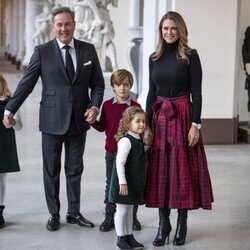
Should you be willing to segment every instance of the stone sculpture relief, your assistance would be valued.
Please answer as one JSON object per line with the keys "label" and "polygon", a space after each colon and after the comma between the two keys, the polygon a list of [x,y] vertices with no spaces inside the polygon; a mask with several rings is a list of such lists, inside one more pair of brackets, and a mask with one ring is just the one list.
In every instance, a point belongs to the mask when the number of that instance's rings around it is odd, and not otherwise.
{"label": "stone sculpture relief", "polygon": [[48,0],[44,0],[40,1],[37,1],[40,5],[42,1],[43,8],[41,13],[35,17],[34,23],[35,25],[35,32],[33,36],[33,41],[35,45],[38,45],[49,41],[51,37],[51,11],[53,7],[52,3]]}
{"label": "stone sculpture relief", "polygon": [[75,38],[86,41],[94,44],[96,48],[103,71],[110,72],[108,71],[113,71],[118,68],[117,64],[116,49],[113,40],[115,34],[108,7],[110,5],[117,7],[118,0],[75,0],[73,4],[74,6],[76,25]]}

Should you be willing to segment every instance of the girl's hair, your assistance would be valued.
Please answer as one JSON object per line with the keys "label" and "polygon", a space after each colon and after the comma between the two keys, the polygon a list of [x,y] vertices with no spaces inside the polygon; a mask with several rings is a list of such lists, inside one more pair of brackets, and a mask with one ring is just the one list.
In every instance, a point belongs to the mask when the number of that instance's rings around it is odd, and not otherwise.
{"label": "girl's hair", "polygon": [[192,50],[188,45],[188,32],[187,27],[184,20],[180,14],[176,12],[172,11],[168,11],[161,19],[159,25],[159,31],[158,29],[159,35],[159,39],[156,51],[151,55],[152,60],[158,60],[162,55],[164,51],[165,43],[166,43],[162,36],[162,30],[163,22],[167,19],[174,21],[179,34],[178,53],[180,57],[180,59],[185,60],[189,62],[187,55],[188,52]]}
{"label": "girl's hair", "polygon": [[4,96],[6,98],[11,96],[11,91],[9,89],[6,81],[2,74],[0,72],[0,96]]}
{"label": "girl's hair", "polygon": [[134,118],[136,114],[141,113],[145,115],[145,121],[146,119],[146,112],[142,109],[138,107],[134,106],[130,106],[123,112],[122,117],[119,123],[119,126],[117,132],[115,136],[116,141],[118,141],[123,137],[126,135],[129,130],[129,127],[130,123]]}
{"label": "girl's hair", "polygon": [[111,86],[114,87],[114,85],[118,85],[119,86],[124,83],[125,80],[128,80],[128,84],[129,82],[131,89],[133,85],[133,77],[132,75],[128,70],[124,69],[119,69],[115,71],[114,71],[112,75],[111,76]]}

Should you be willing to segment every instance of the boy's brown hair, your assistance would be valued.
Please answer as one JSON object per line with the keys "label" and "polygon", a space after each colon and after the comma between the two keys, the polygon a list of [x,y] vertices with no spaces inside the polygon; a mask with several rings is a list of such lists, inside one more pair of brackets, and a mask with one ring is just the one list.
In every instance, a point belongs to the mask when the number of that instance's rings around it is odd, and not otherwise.
{"label": "boy's brown hair", "polygon": [[119,69],[115,71],[114,71],[112,75],[111,76],[111,86],[114,87],[114,85],[118,85],[119,86],[124,83],[125,80],[128,80],[128,84],[129,82],[131,89],[133,85],[133,77],[132,75],[128,70],[124,69]]}

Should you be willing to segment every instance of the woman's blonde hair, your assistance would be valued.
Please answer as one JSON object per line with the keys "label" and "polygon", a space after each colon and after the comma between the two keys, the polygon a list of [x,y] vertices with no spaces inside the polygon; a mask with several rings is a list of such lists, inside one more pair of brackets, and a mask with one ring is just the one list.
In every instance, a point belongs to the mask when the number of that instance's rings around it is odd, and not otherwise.
{"label": "woman's blonde hair", "polygon": [[145,122],[146,120],[146,112],[142,109],[138,107],[134,106],[130,106],[123,112],[122,117],[119,123],[119,126],[117,132],[115,136],[116,141],[118,141],[123,137],[126,135],[129,130],[129,127],[130,123],[134,118],[136,114],[141,113],[145,115]]}
{"label": "woman's blonde hair", "polygon": [[0,72],[0,96],[4,96],[6,98],[11,96],[11,91],[9,89],[6,81],[2,74]]}
{"label": "woman's blonde hair", "polygon": [[114,71],[111,76],[111,86],[114,87],[114,85],[118,85],[119,86],[124,83],[125,80],[128,80],[128,84],[129,82],[131,89],[133,85],[133,77],[132,75],[128,70],[124,69],[119,69],[115,71]]}
{"label": "woman's blonde hair", "polygon": [[172,11],[169,11],[161,18],[158,31],[159,33],[159,40],[156,51],[151,55],[152,60],[158,60],[162,55],[164,51],[165,43],[166,43],[162,36],[162,30],[163,22],[167,19],[174,21],[179,34],[178,53],[181,60],[185,60],[189,62],[187,55],[188,52],[192,50],[188,45],[188,32],[187,27],[184,20],[180,14],[176,12]]}

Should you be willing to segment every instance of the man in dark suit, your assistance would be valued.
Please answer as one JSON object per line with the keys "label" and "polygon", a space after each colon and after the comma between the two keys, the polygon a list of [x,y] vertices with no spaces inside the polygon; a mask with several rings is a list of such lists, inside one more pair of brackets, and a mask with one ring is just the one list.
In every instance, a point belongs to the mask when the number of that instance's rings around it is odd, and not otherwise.
{"label": "man in dark suit", "polygon": [[93,223],[84,218],[80,212],[80,203],[81,177],[83,170],[83,158],[86,136],[86,132],[89,128],[88,123],[93,123],[95,120],[103,99],[104,89],[104,81],[98,57],[93,45],[74,39],[73,35],[75,28],[74,13],[67,7],[61,7],[54,10],[52,14],[52,19],[53,31],[56,37],[55,39],[44,44],[35,47],[34,51],[27,69],[16,90],[6,107],[4,119],[4,123],[6,127],[11,127],[13,120],[13,116],[28,96],[32,91],[40,76],[42,81],[42,98],[40,104],[40,112],[39,127],[42,134],[42,143],[43,165],[44,184],[46,200],[49,212],[51,215],[47,223],[47,229],[51,231],[58,230],[60,223],[60,210],[59,189],[61,162],[61,154],[63,143],[65,148],[65,170],[67,190],[68,208],[66,219],[68,223],[77,224],[80,226],[93,227]]}

